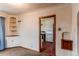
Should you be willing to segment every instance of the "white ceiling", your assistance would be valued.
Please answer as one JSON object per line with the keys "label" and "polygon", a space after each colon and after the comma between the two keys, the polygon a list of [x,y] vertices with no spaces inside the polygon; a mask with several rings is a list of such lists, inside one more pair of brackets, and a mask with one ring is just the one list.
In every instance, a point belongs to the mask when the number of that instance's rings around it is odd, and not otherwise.
{"label": "white ceiling", "polygon": [[20,14],[26,12],[28,12],[36,9],[43,8],[51,6],[60,5],[56,3],[25,3],[21,4],[17,3],[19,4],[15,3],[17,4],[9,3],[0,3],[0,10],[1,12],[5,12],[9,14]]}

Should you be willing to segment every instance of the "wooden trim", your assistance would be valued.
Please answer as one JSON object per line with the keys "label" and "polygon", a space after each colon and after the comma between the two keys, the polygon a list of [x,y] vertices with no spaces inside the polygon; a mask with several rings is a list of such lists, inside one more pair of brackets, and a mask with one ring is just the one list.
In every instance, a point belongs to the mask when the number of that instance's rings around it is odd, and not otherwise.
{"label": "wooden trim", "polygon": [[39,50],[41,53],[41,39],[40,41],[41,37],[40,38],[41,30],[41,19],[46,18],[54,17],[54,25],[53,30],[54,28],[53,32],[54,30],[53,38],[54,36],[54,56],[56,56],[56,15],[47,15],[49,16],[45,16],[39,17]]}

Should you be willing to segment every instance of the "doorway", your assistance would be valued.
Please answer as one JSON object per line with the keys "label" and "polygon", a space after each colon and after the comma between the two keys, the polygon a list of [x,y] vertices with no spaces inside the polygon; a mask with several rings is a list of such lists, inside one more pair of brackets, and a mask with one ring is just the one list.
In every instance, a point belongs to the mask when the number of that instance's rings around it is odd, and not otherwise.
{"label": "doorway", "polygon": [[0,50],[6,49],[5,48],[5,17],[1,17],[0,15]]}
{"label": "doorway", "polygon": [[40,42],[39,47],[41,49],[39,49],[41,53],[45,53],[49,55],[50,56],[55,56],[56,54],[56,15],[50,15],[48,16],[40,17],[39,20],[39,44]]}

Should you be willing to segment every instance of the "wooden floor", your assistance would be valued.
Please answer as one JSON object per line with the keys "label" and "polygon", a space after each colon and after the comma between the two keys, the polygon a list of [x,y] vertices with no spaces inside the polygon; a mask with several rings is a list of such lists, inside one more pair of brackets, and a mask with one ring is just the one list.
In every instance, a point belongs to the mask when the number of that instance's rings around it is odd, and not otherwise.
{"label": "wooden floor", "polygon": [[53,42],[51,42],[45,41],[47,42],[42,42],[42,49],[41,53],[44,53],[49,55],[50,56],[54,56],[55,55],[54,52]]}
{"label": "wooden floor", "polygon": [[48,55],[41,53],[31,50],[21,47],[16,47],[12,48],[9,48],[2,51],[0,51],[0,56],[48,56]]}

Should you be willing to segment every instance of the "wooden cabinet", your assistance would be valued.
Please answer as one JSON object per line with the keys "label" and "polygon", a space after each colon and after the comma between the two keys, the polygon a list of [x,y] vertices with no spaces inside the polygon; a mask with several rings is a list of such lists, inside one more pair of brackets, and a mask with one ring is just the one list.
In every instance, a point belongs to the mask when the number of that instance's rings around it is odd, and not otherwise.
{"label": "wooden cabinet", "polygon": [[73,49],[72,45],[73,47],[72,43],[73,44],[72,40],[68,40],[62,39],[61,43],[62,41],[61,47],[62,49],[71,50]]}
{"label": "wooden cabinet", "polygon": [[73,50],[73,42],[74,41],[70,40],[70,36],[69,32],[63,32],[62,34],[61,47],[63,49],[69,50]]}

